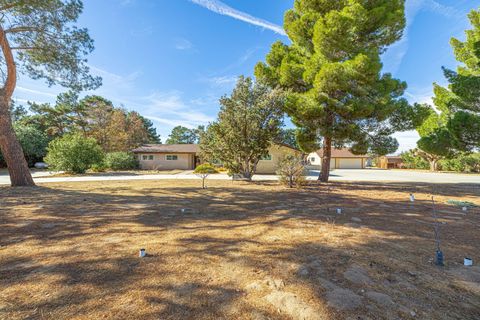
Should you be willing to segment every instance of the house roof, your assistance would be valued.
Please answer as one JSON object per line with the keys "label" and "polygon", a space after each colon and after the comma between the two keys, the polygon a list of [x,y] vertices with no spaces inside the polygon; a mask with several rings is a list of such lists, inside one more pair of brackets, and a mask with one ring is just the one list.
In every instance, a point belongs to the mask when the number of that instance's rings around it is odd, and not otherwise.
{"label": "house roof", "polygon": [[[348,148],[343,148],[339,149],[335,148],[332,148],[332,152],[331,157],[334,158],[368,158],[368,155],[356,155],[351,152]],[[323,157],[323,149],[320,149],[315,152],[321,157]]]}
{"label": "house roof", "polygon": [[132,152],[137,153],[199,153],[201,148],[196,144],[147,144],[132,150]]}

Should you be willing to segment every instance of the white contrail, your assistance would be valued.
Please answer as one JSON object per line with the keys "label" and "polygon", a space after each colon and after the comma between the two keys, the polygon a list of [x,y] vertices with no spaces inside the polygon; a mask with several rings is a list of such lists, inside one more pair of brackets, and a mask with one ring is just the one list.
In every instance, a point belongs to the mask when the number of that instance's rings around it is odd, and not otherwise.
{"label": "white contrail", "polygon": [[286,33],[282,27],[278,25],[269,22],[255,17],[243,12],[237,10],[217,0],[190,0],[190,1],[207,9],[216,13],[227,16],[258,26],[271,30],[281,35],[286,35]]}

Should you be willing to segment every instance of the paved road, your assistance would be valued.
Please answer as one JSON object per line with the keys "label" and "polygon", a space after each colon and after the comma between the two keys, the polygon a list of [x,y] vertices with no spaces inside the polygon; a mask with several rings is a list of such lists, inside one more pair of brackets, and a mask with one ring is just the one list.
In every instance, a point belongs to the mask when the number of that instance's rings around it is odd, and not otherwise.
{"label": "paved road", "polygon": [[[341,181],[378,181],[401,182],[412,182],[435,183],[473,183],[480,184],[480,175],[476,174],[437,173],[419,171],[401,170],[388,170],[372,169],[356,170],[338,169],[331,172],[331,179]],[[319,171],[311,170],[310,175],[318,175]]]}
{"label": "paved road", "polygon": [[[473,183],[480,184],[480,175],[474,175],[447,173],[435,173],[414,171],[394,170],[379,170],[375,169],[355,170],[338,169],[331,172],[331,180],[344,181],[378,181],[401,182],[445,183]],[[63,177],[44,177],[50,173],[42,172],[34,172],[34,178],[37,183],[62,182],[91,181],[137,180],[155,180],[178,179],[199,179],[190,171],[186,171],[179,174],[141,175],[128,174],[124,175],[120,174],[107,174],[91,176]],[[272,175],[256,175],[253,180],[262,181],[269,181],[276,180],[276,177]],[[0,185],[6,185],[10,184],[9,178],[7,172],[0,172]],[[231,178],[224,174],[212,175],[208,179],[223,180],[228,180]],[[308,180],[316,180],[318,176],[318,171],[312,170],[309,175]]]}

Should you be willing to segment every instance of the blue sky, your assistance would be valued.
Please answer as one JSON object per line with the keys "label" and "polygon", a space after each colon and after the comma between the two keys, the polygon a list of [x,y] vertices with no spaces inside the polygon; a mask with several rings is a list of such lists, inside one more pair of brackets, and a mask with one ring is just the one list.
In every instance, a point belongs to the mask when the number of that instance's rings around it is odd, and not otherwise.
{"label": "blue sky", "polygon": [[[152,120],[164,141],[174,126],[181,125],[192,127],[214,120],[219,108],[218,99],[231,91],[239,74],[252,75],[255,64],[264,59],[272,43],[278,40],[287,41],[282,28],[284,12],[293,6],[293,0],[84,0],[85,11],[78,24],[88,28],[97,48],[89,58],[92,73],[103,76],[103,86],[94,92],[111,100],[118,106],[137,111]],[[390,48],[383,58],[385,71],[407,82],[409,86],[405,96],[412,102],[429,102],[432,94],[432,82],[445,83],[441,69],[442,65],[453,68],[456,64],[448,40],[453,36],[464,39],[464,30],[469,27],[466,15],[469,11],[480,7],[480,0],[407,0],[407,13],[408,27],[402,40]],[[40,81],[33,81],[21,75],[14,97],[20,105],[28,100],[39,102],[54,102],[56,95],[65,90],[59,87],[48,88]],[[396,134],[400,144],[400,151],[415,147],[418,136],[413,132]]]}

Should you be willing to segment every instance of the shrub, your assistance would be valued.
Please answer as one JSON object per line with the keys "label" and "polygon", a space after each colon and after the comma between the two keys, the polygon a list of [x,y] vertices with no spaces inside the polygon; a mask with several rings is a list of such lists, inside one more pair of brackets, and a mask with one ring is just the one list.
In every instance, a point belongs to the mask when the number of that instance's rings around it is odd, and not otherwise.
{"label": "shrub", "polygon": [[416,154],[411,150],[401,154],[402,161],[404,165],[405,168],[410,169],[429,169],[430,167],[429,163],[425,160]]}
{"label": "shrub", "polygon": [[53,169],[58,170],[65,171],[69,173],[83,173],[94,165],[99,164],[103,161],[103,154],[102,150],[94,138],[87,138],[80,134],[70,134],[54,140],[49,143],[45,160]]}
{"label": "shrub", "polygon": [[210,174],[214,174],[219,172],[210,164],[206,163],[204,164],[198,165],[194,171],[195,174],[202,179],[202,188],[205,189],[205,180]]}
{"label": "shrub", "polygon": [[279,177],[280,182],[285,185],[291,188],[296,187],[301,187],[306,184],[305,170],[306,172],[304,162],[302,157],[293,154],[289,154],[279,159],[276,172]]}
{"label": "shrub", "polygon": [[[41,162],[46,154],[46,149],[48,145],[49,140],[46,134],[34,126],[30,125],[21,125],[15,124],[14,129],[18,140],[22,147],[25,158],[29,166],[32,167],[37,162]],[[2,155],[0,151],[0,167],[4,164],[4,160]]]}
{"label": "shrub", "polygon": [[452,159],[441,160],[439,164],[442,170],[446,171],[467,172],[471,172],[476,173],[480,172],[480,153],[475,153],[471,154],[462,154]]}
{"label": "shrub", "polygon": [[105,157],[104,163],[106,168],[116,171],[121,170],[130,170],[137,169],[139,165],[138,161],[133,153],[125,152],[113,152],[111,153],[107,153]]}

